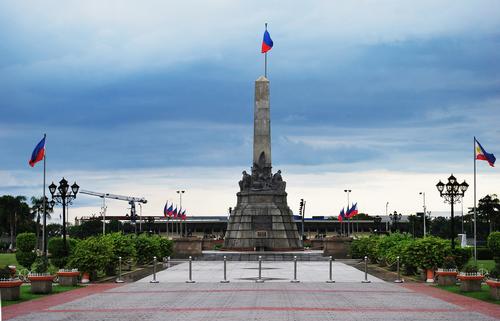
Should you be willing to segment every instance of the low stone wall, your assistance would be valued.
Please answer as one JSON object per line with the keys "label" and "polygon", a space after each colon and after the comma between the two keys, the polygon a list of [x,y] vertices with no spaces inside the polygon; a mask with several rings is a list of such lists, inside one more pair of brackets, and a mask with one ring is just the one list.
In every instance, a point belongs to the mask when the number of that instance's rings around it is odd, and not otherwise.
{"label": "low stone wall", "polygon": [[172,258],[186,258],[190,256],[197,257],[202,255],[202,239],[195,237],[190,237],[186,238],[180,238],[174,240],[173,253]]}
{"label": "low stone wall", "polygon": [[350,249],[352,241],[352,237],[332,237],[323,239],[324,245],[324,256],[331,256],[335,259],[342,259],[351,258],[350,253]]}
{"label": "low stone wall", "polygon": [[324,248],[324,240],[322,239],[313,239],[315,240],[311,240],[311,250],[323,250]]}
{"label": "low stone wall", "polygon": [[202,239],[202,250],[214,250],[216,245],[218,245],[222,246],[224,242],[224,240],[205,239]]}

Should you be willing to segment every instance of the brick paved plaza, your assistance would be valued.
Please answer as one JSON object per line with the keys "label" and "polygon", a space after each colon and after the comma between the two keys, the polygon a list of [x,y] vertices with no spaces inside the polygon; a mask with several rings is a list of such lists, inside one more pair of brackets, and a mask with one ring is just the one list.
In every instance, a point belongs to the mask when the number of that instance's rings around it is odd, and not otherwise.
{"label": "brick paved plaza", "polygon": [[106,284],[94,285],[65,294],[60,294],[30,303],[20,303],[3,309],[5,319],[46,321],[53,320],[203,320],[411,320],[496,320],[500,313],[500,307],[434,289],[422,284],[398,285],[382,281],[370,276],[372,283],[362,284],[359,280],[363,273],[342,263],[334,263],[335,284],[328,284],[323,281],[328,275],[328,262],[310,262],[299,264],[299,277],[301,283],[293,284],[289,282],[293,273],[292,262],[267,262],[263,264],[263,277],[273,279],[260,284],[251,280],[257,273],[257,262],[229,262],[228,267],[229,284],[220,284],[222,262],[193,262],[193,279],[198,282],[186,285],[187,271],[187,262],[158,273],[159,284],[149,284],[149,278],[134,283],[123,285]]}

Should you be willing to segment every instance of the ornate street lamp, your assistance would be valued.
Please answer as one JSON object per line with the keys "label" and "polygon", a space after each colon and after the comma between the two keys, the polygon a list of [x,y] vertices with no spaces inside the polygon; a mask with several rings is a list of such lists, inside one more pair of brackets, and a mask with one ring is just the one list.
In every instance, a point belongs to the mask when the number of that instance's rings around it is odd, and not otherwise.
{"label": "ornate street lamp", "polygon": [[397,230],[399,231],[398,227],[398,223],[402,218],[402,214],[400,213],[398,214],[395,210],[393,214],[389,214],[389,216],[392,222],[393,229],[394,231]]}
{"label": "ornate street lamp", "polygon": [[[63,212],[63,223],[62,227],[63,241],[63,249],[66,256],[68,253],[67,249],[66,236],[66,208],[76,196],[79,190],[79,185],[75,182],[73,185],[69,186],[68,181],[63,178],[59,183],[59,186],[56,186],[53,181],[49,186],[49,190],[52,196],[51,204],[55,204],[56,202],[62,204]],[[60,193],[56,195],[56,189]]]}
{"label": "ornate street lamp", "polygon": [[460,203],[461,199],[464,195],[467,190],[469,185],[464,181],[460,184],[458,183],[456,178],[452,175],[448,179],[448,183],[444,184],[443,182],[439,181],[436,185],[441,197],[443,197],[445,203],[449,203],[451,206],[451,236],[450,234],[451,242],[451,246],[453,250],[455,247],[455,235],[454,212],[454,203]]}

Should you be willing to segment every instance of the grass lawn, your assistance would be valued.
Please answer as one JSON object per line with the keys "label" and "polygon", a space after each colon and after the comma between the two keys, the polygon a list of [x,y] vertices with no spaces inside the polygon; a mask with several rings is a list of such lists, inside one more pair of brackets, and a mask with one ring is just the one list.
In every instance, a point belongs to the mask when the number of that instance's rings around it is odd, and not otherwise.
{"label": "grass lawn", "polygon": [[17,261],[14,253],[0,253],[0,267],[2,267],[6,265],[15,265],[16,267],[20,267]]}
{"label": "grass lawn", "polygon": [[493,300],[489,295],[489,286],[485,285],[482,285],[481,290],[482,291],[474,292],[461,292],[459,286],[439,286],[437,285],[436,287],[440,288],[447,291],[466,296],[470,297],[484,301],[500,305],[500,300]]}
{"label": "grass lawn", "polygon": [[[37,299],[48,295],[40,294],[32,294],[30,291],[30,286],[26,285],[22,285],[21,288],[20,299],[16,301],[6,301],[2,300],[1,305],[2,307],[27,301]],[[52,294],[55,294],[64,292],[76,289],[82,287],[80,286],[73,287],[71,286],[65,286],[53,285],[53,290]]]}

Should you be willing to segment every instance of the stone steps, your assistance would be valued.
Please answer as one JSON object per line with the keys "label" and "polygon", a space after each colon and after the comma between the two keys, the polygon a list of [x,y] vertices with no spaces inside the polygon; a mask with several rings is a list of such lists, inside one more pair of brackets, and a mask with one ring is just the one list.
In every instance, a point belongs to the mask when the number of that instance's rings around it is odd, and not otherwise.
{"label": "stone steps", "polygon": [[262,256],[262,261],[293,261],[295,255],[298,261],[328,261],[329,258],[324,256],[323,255],[322,251],[312,252],[294,252],[290,253],[282,252],[244,252],[204,251],[202,256],[197,258],[197,260],[210,261],[222,261],[225,255],[228,261],[258,261],[259,256]]}

